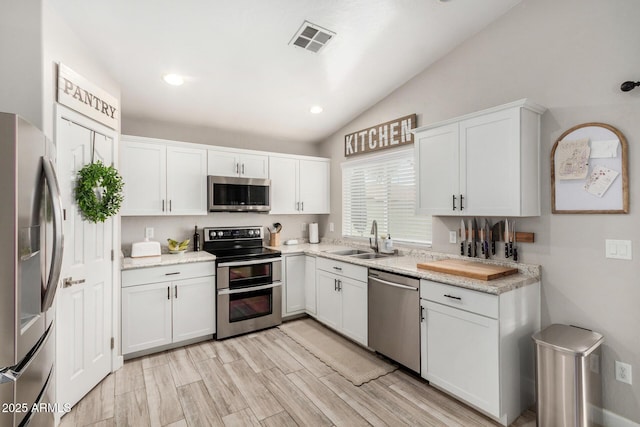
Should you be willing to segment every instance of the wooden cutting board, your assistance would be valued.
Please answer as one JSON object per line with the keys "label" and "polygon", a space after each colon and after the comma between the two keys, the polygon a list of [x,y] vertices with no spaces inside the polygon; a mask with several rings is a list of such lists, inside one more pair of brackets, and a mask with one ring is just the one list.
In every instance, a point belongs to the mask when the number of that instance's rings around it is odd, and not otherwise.
{"label": "wooden cutting board", "polygon": [[518,273],[518,269],[516,268],[493,265],[470,261],[450,259],[424,263],[418,263],[416,268],[451,274],[487,281]]}

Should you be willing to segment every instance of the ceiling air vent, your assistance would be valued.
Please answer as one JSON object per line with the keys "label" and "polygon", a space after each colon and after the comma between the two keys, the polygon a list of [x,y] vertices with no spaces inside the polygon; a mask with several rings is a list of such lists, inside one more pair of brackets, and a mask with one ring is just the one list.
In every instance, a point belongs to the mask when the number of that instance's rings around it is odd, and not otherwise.
{"label": "ceiling air vent", "polygon": [[319,26],[306,21],[304,21],[302,25],[292,38],[289,44],[293,44],[294,46],[299,47],[312,52],[317,53],[335,36],[335,33]]}

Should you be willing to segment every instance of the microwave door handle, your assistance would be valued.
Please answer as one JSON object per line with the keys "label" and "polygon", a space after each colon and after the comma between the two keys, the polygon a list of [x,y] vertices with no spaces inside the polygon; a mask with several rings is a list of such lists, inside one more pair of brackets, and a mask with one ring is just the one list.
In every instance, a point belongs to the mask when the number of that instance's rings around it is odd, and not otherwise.
{"label": "microwave door handle", "polygon": [[53,247],[51,258],[51,267],[44,292],[42,303],[42,312],[47,311],[52,305],[55,295],[62,268],[63,250],[63,225],[62,202],[60,189],[53,164],[49,157],[42,157],[42,163],[47,187],[48,187],[52,205],[53,227],[53,234],[54,238]]}

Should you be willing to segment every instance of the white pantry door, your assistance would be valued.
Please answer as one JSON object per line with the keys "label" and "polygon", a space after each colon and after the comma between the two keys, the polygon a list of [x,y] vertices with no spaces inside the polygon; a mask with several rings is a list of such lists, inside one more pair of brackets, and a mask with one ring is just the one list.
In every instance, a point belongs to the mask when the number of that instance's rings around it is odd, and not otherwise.
{"label": "white pantry door", "polygon": [[100,161],[111,166],[114,155],[114,138],[93,131],[65,118],[59,118],[57,125],[58,174],[65,213],[63,262],[61,283],[57,298],[57,345],[56,356],[57,382],[57,402],[74,405],[110,372],[112,364],[111,346],[113,275],[111,255],[113,247],[113,218],[102,223],[95,223],[84,220],[75,202],[74,191],[78,171],[85,165],[91,162],[93,148],[93,161]]}

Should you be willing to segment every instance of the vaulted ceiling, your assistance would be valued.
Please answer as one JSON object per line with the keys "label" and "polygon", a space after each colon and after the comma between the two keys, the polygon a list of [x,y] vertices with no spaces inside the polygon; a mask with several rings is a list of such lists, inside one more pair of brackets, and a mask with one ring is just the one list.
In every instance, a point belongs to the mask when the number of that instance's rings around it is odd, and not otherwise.
{"label": "vaulted ceiling", "polygon": [[[49,0],[60,15],[120,84],[123,115],[256,133],[289,140],[311,143],[324,139],[521,1],[517,0],[246,0],[233,1],[213,0],[113,0],[107,1]],[[335,34],[318,53],[295,46],[292,39],[305,20]],[[185,83],[178,87],[167,85],[161,78],[169,72],[185,76]],[[325,110],[320,114],[311,114],[309,110],[316,104]]]}

